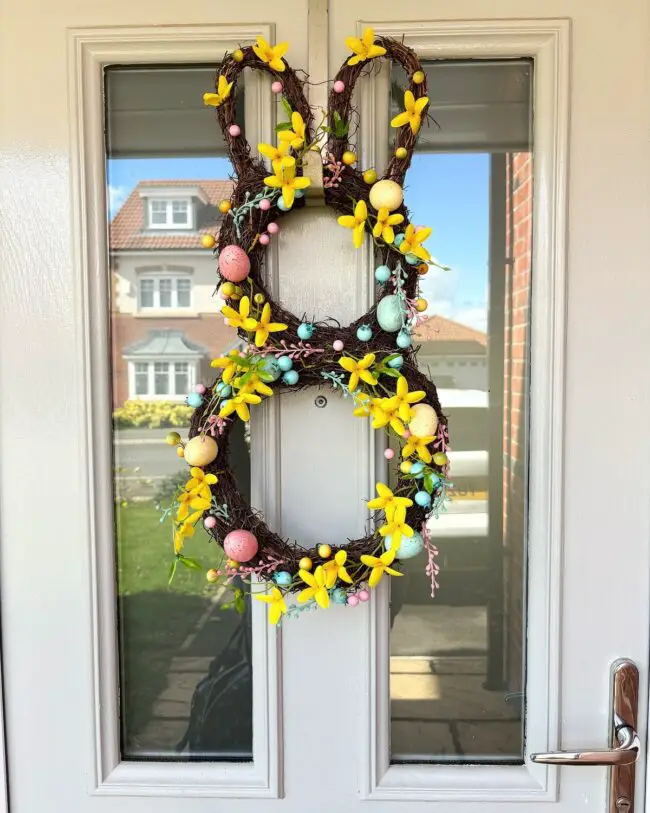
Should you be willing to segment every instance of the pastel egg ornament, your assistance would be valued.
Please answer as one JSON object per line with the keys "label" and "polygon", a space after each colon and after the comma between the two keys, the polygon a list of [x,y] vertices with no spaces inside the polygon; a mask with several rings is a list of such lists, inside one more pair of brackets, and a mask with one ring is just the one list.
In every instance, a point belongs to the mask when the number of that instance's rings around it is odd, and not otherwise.
{"label": "pastel egg ornament", "polygon": [[210,464],[216,459],[218,452],[218,446],[215,440],[211,437],[207,435],[197,435],[188,441],[184,448],[184,457],[189,466],[195,466],[201,468]]}
{"label": "pastel egg ornament", "polygon": [[279,379],[282,373],[280,366],[275,358],[269,357],[263,361],[259,368],[259,372],[263,380],[268,381],[275,381]]}
{"label": "pastel egg ornament", "polygon": [[220,252],[218,261],[219,271],[222,277],[231,282],[240,282],[247,278],[250,272],[250,260],[246,252],[239,246],[232,244],[224,247]]}
{"label": "pastel egg ornament", "polygon": [[378,303],[376,315],[379,325],[385,332],[394,333],[400,331],[403,323],[403,315],[399,298],[395,293],[382,298]]}
{"label": "pastel egg ornament", "polygon": [[397,354],[387,362],[388,366],[393,369],[398,369],[403,366],[404,360],[401,355]]}
{"label": "pastel egg ornament", "polygon": [[427,404],[414,404],[411,408],[411,419],[409,422],[408,427],[412,434],[419,437],[435,436],[439,422],[438,417],[433,407]]}
{"label": "pastel egg ornament", "polygon": [[273,578],[276,583],[281,586],[289,586],[292,581],[292,577],[290,573],[286,571],[279,571],[274,574]]}
{"label": "pastel egg ornament", "polygon": [[282,356],[277,359],[277,365],[281,371],[286,372],[292,369],[293,365],[293,360],[288,356]]}
{"label": "pastel egg ornament", "polygon": [[372,338],[372,328],[368,325],[362,325],[357,329],[356,334],[358,341],[369,342]]}
{"label": "pastel egg ornament", "polygon": [[228,533],[224,539],[223,546],[225,552],[228,557],[239,562],[245,562],[249,561],[257,554],[259,547],[257,539],[251,532],[243,529],[237,529]]}
{"label": "pastel egg ornament", "polygon": [[413,558],[421,553],[424,548],[424,541],[420,533],[414,531],[413,536],[409,537],[402,535],[398,546],[396,550],[396,559],[403,560]]}
{"label": "pastel egg ornament", "polygon": [[409,330],[401,329],[398,334],[396,341],[397,346],[401,348],[401,349],[405,349],[411,346],[412,342],[411,336]]}
{"label": "pastel egg ornament", "polygon": [[348,598],[347,594],[345,590],[341,588],[337,588],[332,591],[331,597],[334,603],[339,604],[346,604]]}
{"label": "pastel egg ornament", "polygon": [[[412,463],[410,471],[411,474],[416,477],[423,476],[423,472],[425,467],[424,461],[418,460]],[[411,433],[419,436],[419,433],[415,432],[411,429],[408,430],[412,432]],[[427,435],[430,433],[426,433]]]}
{"label": "pastel egg ornament", "polygon": [[203,402],[203,398],[201,394],[195,392],[189,394],[186,399],[187,403],[190,407],[197,408],[201,406]]}
{"label": "pastel egg ornament", "polygon": [[378,181],[372,185],[369,194],[370,203],[377,211],[381,208],[386,208],[390,212],[399,208],[403,202],[403,191],[401,186],[395,181],[385,179]]}
{"label": "pastel egg ornament", "polygon": [[311,323],[302,323],[297,327],[297,332],[298,338],[304,341],[311,339],[315,332],[315,326]]}
{"label": "pastel egg ornament", "polygon": [[431,504],[431,497],[427,491],[421,490],[414,495],[414,499],[417,505],[421,507],[428,508]]}
{"label": "pastel egg ornament", "polygon": [[282,381],[289,386],[293,386],[298,383],[299,377],[299,373],[295,370],[291,369],[284,373],[282,377]]}
{"label": "pastel egg ornament", "polygon": [[375,277],[376,281],[382,284],[387,282],[390,278],[391,274],[391,269],[386,265],[379,265],[375,270]]}

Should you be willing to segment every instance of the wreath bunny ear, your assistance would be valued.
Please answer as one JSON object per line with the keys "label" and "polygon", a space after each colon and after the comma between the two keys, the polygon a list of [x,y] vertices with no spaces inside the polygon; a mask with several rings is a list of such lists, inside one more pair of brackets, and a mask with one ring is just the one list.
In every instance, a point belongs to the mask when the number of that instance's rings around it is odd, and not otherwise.
{"label": "wreath bunny ear", "polygon": [[204,94],[204,103],[215,107],[217,117],[235,173],[239,179],[261,177],[269,174],[261,161],[251,157],[251,147],[236,121],[238,81],[244,70],[248,68],[262,72],[272,77],[273,81],[281,84],[281,93],[293,112],[299,113],[304,123],[307,140],[312,138],[313,115],[303,90],[303,83],[283,57],[289,48],[287,42],[271,46],[263,37],[258,37],[256,43],[236,50],[225,55],[215,79],[215,92]]}
{"label": "wreath bunny ear", "polygon": [[340,68],[336,76],[329,96],[328,119],[330,130],[327,150],[339,161],[347,146],[349,124],[352,113],[352,97],[357,80],[361,75],[370,71],[374,60],[383,58],[401,66],[409,77],[410,83],[404,94],[404,111],[392,119],[391,124],[397,130],[394,151],[383,178],[392,180],[402,185],[407,171],[410,165],[422,119],[425,115],[428,104],[426,76],[417,54],[403,43],[391,38],[381,37],[375,38],[372,29],[367,28],[361,38],[349,37],[345,42],[353,53]]}

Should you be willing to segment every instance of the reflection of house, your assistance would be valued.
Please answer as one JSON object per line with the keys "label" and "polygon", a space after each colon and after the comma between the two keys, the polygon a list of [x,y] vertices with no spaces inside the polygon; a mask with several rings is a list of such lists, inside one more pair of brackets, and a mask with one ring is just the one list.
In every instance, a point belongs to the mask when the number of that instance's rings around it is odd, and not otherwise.
{"label": "reflection of house", "polygon": [[231,194],[231,181],[159,181],[140,181],[110,224],[111,265],[113,281],[113,323],[114,405],[120,405],[128,398],[151,400],[182,400],[198,381],[209,378],[209,361],[233,343],[233,332],[225,326],[214,297],[216,276],[213,254],[201,246],[201,234],[217,232],[221,216],[217,203]]}
{"label": "reflection of house", "polygon": [[429,377],[441,388],[488,391],[487,370],[487,337],[484,333],[435,314],[417,326],[414,336],[415,344],[420,346],[418,357],[418,363],[421,368],[428,370]]}

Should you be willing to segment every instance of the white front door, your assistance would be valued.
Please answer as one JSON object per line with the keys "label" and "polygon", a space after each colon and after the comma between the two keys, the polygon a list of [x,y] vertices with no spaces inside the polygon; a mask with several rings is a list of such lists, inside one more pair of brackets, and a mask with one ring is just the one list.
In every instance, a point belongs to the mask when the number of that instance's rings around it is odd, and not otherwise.
{"label": "white front door", "polygon": [[[642,670],[639,735],[646,739],[650,544],[650,438],[646,366],[650,299],[646,134],[648,129],[648,6],[640,0],[462,3],[330,0],[328,28],[316,30],[323,3],[124,2],[13,1],[1,27],[0,67],[3,78],[1,354],[2,633],[9,802],[12,813],[188,811],[398,811],[404,808],[469,813],[540,810],[548,802],[560,813],[607,810],[605,767],[580,771],[533,763],[530,754],[560,748],[604,748],[610,745],[609,666],[624,655]],[[186,426],[183,397],[197,381],[210,382],[210,359],[231,346],[235,337],[217,316],[214,261],[199,239],[230,194],[229,167],[212,115],[200,103],[222,54],[263,35],[271,42],[289,41],[288,61],[295,69],[313,67],[315,83],[331,78],[349,54],[344,41],[368,27],[415,47],[427,68],[431,114],[405,185],[413,220],[432,226],[431,252],[452,269],[422,277],[426,307],[416,337],[450,423],[453,494],[447,512],[429,523],[441,567],[435,599],[423,561],[411,559],[405,577],[375,591],[368,603],[308,613],[272,628],[259,601],[241,618],[191,570],[168,586],[169,532],[157,513],[183,465],[162,441],[170,425]],[[375,481],[385,478],[384,440],[329,390],[278,397],[251,422],[250,449],[242,432],[231,452],[241,485],[272,527],[305,545],[343,540],[363,530]],[[296,313],[346,324],[368,309],[375,294],[371,253],[357,252],[329,209],[308,208],[285,218],[268,266],[275,295]],[[352,140],[361,167],[383,169],[391,152],[389,121],[401,99],[401,73],[384,68],[368,71],[357,90]],[[252,148],[271,139],[280,108],[266,81],[247,77],[240,121]],[[645,753],[637,768],[637,811],[644,808]],[[209,566],[213,548],[199,538],[190,551]]]}

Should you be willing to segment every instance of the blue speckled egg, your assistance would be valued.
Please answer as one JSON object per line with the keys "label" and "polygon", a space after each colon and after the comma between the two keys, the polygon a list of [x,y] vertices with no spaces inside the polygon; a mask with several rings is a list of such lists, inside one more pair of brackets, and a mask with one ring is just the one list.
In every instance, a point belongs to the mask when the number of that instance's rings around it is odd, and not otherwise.
{"label": "blue speckled egg", "polygon": [[403,316],[399,299],[397,295],[392,294],[384,297],[379,301],[377,308],[377,320],[381,328],[387,332],[398,332],[402,326],[403,320]]}
{"label": "blue speckled egg", "polygon": [[304,197],[304,191],[302,190],[295,190],[294,195],[295,193],[295,198],[300,198]]}
{"label": "blue speckled egg", "polygon": [[384,283],[388,281],[391,275],[391,269],[386,265],[381,265],[376,268],[375,273],[375,279],[380,283]]}
{"label": "blue speckled egg", "polygon": [[299,375],[297,371],[293,370],[289,370],[282,375],[282,381],[287,385],[292,386],[296,384],[299,379]]}
{"label": "blue speckled egg", "polygon": [[293,366],[293,361],[290,357],[286,356],[282,356],[277,359],[277,363],[280,370],[284,372],[291,370]]}
{"label": "blue speckled egg", "polygon": [[409,330],[400,330],[398,335],[396,341],[397,346],[403,349],[405,349],[411,346],[412,342],[411,336]]}
{"label": "blue speckled egg", "polygon": [[431,505],[431,497],[426,491],[422,490],[414,494],[414,499],[417,505],[425,508]]}
{"label": "blue speckled egg", "polygon": [[404,360],[401,355],[397,355],[396,357],[387,362],[389,367],[394,369],[398,369],[402,367]]}
{"label": "blue speckled egg", "polygon": [[273,578],[277,585],[286,586],[290,585],[292,581],[292,577],[290,573],[285,571],[279,571],[274,574]]}
{"label": "blue speckled egg", "polygon": [[434,490],[437,489],[437,488],[442,481],[442,478],[438,475],[437,474],[432,472],[429,476],[430,476],[432,485]]}
{"label": "blue speckled egg", "polygon": [[409,537],[402,535],[396,554],[396,558],[400,560],[410,559],[418,555],[424,548],[424,542],[422,537],[419,532],[414,532],[413,536]]}
{"label": "blue speckled egg", "polygon": [[337,604],[345,604],[347,601],[347,596],[346,591],[340,588],[332,590],[331,597],[333,602]]}
{"label": "blue speckled egg", "polygon": [[190,393],[187,397],[187,403],[190,407],[197,408],[201,406],[203,402],[203,398],[200,394],[196,393]]}
{"label": "blue speckled egg", "polygon": [[280,196],[276,204],[278,209],[285,212],[288,211],[292,207],[287,207],[282,197]]}
{"label": "blue speckled egg", "polygon": [[297,333],[299,339],[307,341],[314,335],[315,329],[314,325],[310,323],[303,323],[298,326]]}
{"label": "blue speckled egg", "polygon": [[281,376],[282,372],[277,360],[272,357],[267,357],[262,363],[259,368],[259,372],[264,381],[276,381]]}
{"label": "blue speckled egg", "polygon": [[223,381],[218,381],[214,388],[214,393],[224,398],[230,396],[232,392],[232,387],[228,384]]}
{"label": "blue speckled egg", "polygon": [[416,476],[422,474],[425,467],[424,461],[419,460],[412,463],[410,473]]}
{"label": "blue speckled egg", "polygon": [[395,237],[394,241],[394,245],[398,247],[399,247],[404,240],[405,236],[402,232]]}
{"label": "blue speckled egg", "polygon": [[414,254],[410,253],[406,255],[406,260],[408,264],[412,265],[416,265],[422,262],[423,261]]}
{"label": "blue speckled egg", "polygon": [[361,325],[356,332],[357,339],[361,341],[367,342],[372,339],[372,329],[367,325]]}

